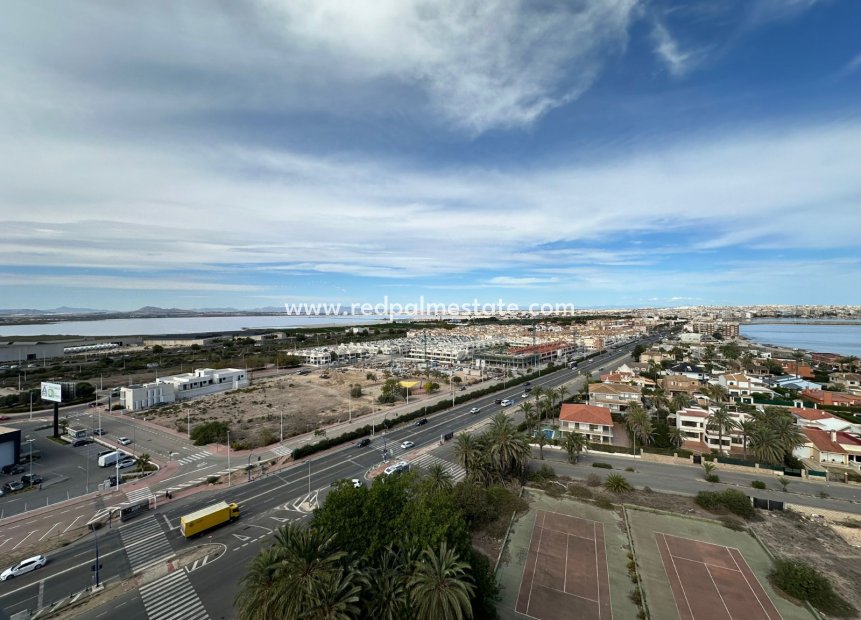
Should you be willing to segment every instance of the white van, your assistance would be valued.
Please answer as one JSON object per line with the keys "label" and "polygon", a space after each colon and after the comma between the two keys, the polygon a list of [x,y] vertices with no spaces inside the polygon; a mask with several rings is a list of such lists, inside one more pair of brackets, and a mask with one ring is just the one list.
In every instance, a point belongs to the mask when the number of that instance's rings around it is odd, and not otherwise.
{"label": "white van", "polygon": [[100,455],[98,458],[98,465],[101,467],[106,467],[114,465],[123,455],[117,451],[113,451],[106,454]]}

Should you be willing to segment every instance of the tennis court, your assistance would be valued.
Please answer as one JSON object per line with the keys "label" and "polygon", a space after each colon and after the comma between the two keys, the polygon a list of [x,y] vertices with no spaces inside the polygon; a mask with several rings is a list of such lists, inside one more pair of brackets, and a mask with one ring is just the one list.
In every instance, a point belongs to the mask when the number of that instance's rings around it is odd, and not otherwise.
{"label": "tennis court", "polygon": [[604,523],[547,510],[537,510],[515,609],[518,613],[540,620],[580,619],[585,620],[610,620],[612,616],[609,585],[609,574],[604,536]]}
{"label": "tennis court", "polygon": [[764,620],[781,620],[781,616],[739,551],[734,548],[656,532],[655,538],[681,620],[739,620],[751,618],[760,618]]}

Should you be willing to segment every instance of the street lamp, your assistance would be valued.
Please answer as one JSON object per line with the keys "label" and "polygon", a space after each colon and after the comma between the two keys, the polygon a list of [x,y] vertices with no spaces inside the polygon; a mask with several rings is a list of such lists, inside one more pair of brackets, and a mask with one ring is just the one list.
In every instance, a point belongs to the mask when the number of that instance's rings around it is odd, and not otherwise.
{"label": "street lamp", "polygon": [[190,408],[188,408],[187,411],[187,438],[190,442]]}
{"label": "street lamp", "polygon": [[309,458],[306,462],[308,466],[308,493],[310,499],[311,489],[311,461]]}
{"label": "street lamp", "polygon": [[232,486],[231,485],[231,478],[232,478],[230,470],[230,452],[229,429],[227,432],[227,450],[228,468],[227,466],[228,474],[228,487]]}
{"label": "street lamp", "polygon": [[95,574],[95,589],[99,589],[100,585],[100,563],[99,554],[98,539],[97,530],[94,523],[91,527],[94,534],[95,542],[95,563],[93,566],[93,570]]}
{"label": "street lamp", "polygon": [[283,409],[284,408],[280,409],[280,442],[283,443]]}
{"label": "street lamp", "polygon": [[32,487],[32,468],[33,464],[32,453],[32,445],[35,440],[34,438],[30,438],[27,436],[26,440],[29,445],[29,473],[31,482],[30,484]]}

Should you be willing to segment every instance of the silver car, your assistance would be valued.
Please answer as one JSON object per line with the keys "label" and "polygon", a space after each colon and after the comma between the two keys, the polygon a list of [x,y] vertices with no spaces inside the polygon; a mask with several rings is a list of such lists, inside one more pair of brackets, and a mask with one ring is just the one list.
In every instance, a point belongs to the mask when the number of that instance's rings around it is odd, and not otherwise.
{"label": "silver car", "polygon": [[45,556],[41,555],[37,555],[26,559],[0,573],[0,581],[5,581],[13,577],[16,577],[27,573],[42,567],[46,564],[47,560]]}

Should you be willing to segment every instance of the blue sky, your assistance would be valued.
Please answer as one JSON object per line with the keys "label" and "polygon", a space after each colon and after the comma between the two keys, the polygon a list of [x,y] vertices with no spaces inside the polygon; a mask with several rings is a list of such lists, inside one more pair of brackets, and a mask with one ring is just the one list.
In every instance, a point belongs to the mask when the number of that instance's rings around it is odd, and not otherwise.
{"label": "blue sky", "polygon": [[583,307],[782,303],[861,304],[861,47],[861,3],[845,0],[756,0],[680,2],[636,0],[439,0],[263,0],[243,3],[188,2],[175,4],[93,2],[73,5],[11,2],[0,25],[0,170],[0,308],[78,306],[125,310],[143,306],[251,308],[301,302],[416,302],[420,296],[438,302],[572,303]]}

